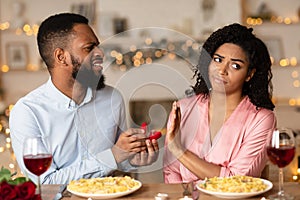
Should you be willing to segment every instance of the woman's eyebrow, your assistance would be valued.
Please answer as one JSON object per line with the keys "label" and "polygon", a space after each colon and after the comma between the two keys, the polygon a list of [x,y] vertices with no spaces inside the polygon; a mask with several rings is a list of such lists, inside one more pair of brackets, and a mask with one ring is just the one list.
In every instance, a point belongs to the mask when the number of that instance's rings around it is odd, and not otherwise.
{"label": "woman's eyebrow", "polygon": [[[241,59],[235,58],[231,58],[232,61],[238,62],[245,63],[245,61]],[[225,58],[225,57],[220,55],[220,54],[215,53],[214,55],[217,56],[221,58]]]}
{"label": "woman's eyebrow", "polygon": [[245,63],[245,61],[241,59],[236,59],[232,58],[231,60],[237,62]]}
{"label": "woman's eyebrow", "polygon": [[225,57],[220,55],[216,53],[214,55],[222,58],[226,58]]}

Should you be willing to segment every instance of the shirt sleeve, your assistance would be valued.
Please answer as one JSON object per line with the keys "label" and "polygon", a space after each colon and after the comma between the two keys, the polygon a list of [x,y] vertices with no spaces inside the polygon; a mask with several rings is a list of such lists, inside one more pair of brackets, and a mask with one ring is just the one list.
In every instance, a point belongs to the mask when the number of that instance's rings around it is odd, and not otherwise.
{"label": "shirt sleeve", "polygon": [[43,184],[52,184],[67,183],[70,181],[68,180],[78,179],[77,177],[85,178],[100,177],[106,176],[110,174],[115,170],[117,169],[117,165],[112,154],[111,149],[107,149],[97,154],[95,158],[91,158],[83,160],[77,164],[59,169],[57,169],[51,165],[50,169],[46,170],[48,171],[42,175],[41,178]]}
{"label": "shirt sleeve", "polygon": [[[120,112],[118,116],[119,116],[118,121],[119,121],[118,125],[119,124],[117,132],[117,137],[116,135],[115,143],[116,143],[120,135],[128,129],[127,121],[126,120],[126,111],[124,101],[122,97],[120,95],[118,98],[120,103],[120,107],[119,112]],[[128,172],[133,171],[137,169],[137,167],[131,165],[128,159],[126,159],[126,160],[118,164],[118,169],[124,172]]]}
{"label": "shirt sleeve", "polygon": [[273,113],[269,113],[268,115],[258,115],[252,121],[247,129],[247,134],[245,134],[243,141],[241,145],[235,152],[230,162],[225,166],[221,168],[220,176],[225,177],[225,176],[242,175],[247,175],[252,176],[259,177],[268,160],[266,150],[267,142],[272,132],[276,126],[276,119]]}

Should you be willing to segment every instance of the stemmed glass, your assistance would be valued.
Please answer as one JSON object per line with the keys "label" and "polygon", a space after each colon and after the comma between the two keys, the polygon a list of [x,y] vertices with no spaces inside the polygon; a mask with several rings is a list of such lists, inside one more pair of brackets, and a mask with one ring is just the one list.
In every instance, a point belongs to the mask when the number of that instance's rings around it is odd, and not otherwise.
{"label": "stemmed glass", "polygon": [[198,200],[199,196],[199,191],[196,186],[197,184],[196,182],[192,181],[191,182],[183,183],[182,184],[183,190],[184,188],[183,194],[183,198],[180,199],[190,199],[192,198],[194,200]]}
{"label": "stemmed glass", "polygon": [[294,132],[290,129],[285,127],[283,128],[279,128],[273,131],[272,136],[272,137],[269,142],[267,148],[267,154],[271,162],[279,167],[279,192],[268,197],[272,200],[290,200],[295,198],[289,194],[285,193],[283,187],[284,178],[283,173],[283,168],[289,164],[293,159],[295,154],[295,141],[293,133]]}
{"label": "stemmed glass", "polygon": [[30,138],[27,138],[24,143],[23,150],[23,157],[24,163],[27,169],[38,177],[37,188],[37,194],[41,195],[40,179],[40,175],[47,171],[51,164],[52,160],[52,156],[50,146],[45,144],[41,137],[34,137]]}

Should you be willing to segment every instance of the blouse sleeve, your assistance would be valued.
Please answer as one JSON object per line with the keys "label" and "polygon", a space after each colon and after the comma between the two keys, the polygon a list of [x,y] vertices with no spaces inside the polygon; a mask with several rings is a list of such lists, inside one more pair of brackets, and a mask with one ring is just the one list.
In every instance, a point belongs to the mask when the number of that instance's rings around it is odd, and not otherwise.
{"label": "blouse sleeve", "polygon": [[[172,154],[171,156],[171,152],[168,151],[166,147],[165,149],[164,156],[164,165],[163,169],[164,181],[166,183],[180,183],[182,182],[182,178],[180,172],[180,164],[178,160],[177,159],[176,160]],[[172,158],[174,158],[173,161],[172,163],[171,157]]]}

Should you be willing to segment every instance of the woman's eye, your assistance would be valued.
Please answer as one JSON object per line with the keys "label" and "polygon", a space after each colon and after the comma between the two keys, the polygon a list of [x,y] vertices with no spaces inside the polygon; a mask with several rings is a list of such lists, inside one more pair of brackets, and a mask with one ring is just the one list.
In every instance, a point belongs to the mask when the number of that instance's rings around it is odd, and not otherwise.
{"label": "woman's eye", "polygon": [[242,67],[238,64],[234,63],[233,65],[232,63],[232,67],[235,69],[240,69]]}
{"label": "woman's eye", "polygon": [[215,57],[212,59],[216,62],[220,63],[221,62],[221,58],[217,57]]}

